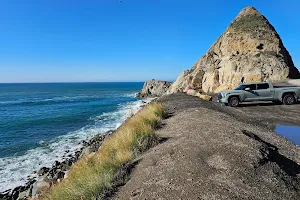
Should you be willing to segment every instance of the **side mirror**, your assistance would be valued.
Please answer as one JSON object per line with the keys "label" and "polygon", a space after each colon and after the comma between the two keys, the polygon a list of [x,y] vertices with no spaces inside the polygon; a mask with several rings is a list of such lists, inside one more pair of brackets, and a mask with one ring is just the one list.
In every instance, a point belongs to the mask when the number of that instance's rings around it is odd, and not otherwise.
{"label": "side mirror", "polygon": [[250,91],[250,88],[247,87],[246,89],[245,87],[245,91]]}

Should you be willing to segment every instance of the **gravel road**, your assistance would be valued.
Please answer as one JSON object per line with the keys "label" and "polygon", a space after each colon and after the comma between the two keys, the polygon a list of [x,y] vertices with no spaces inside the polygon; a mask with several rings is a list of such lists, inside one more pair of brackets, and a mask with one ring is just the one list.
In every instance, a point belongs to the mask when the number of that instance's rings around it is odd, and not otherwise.
{"label": "gravel road", "polygon": [[119,190],[113,198],[118,199],[205,199],[209,200],[218,199],[300,199],[300,149],[295,145],[277,134],[273,131],[276,124],[300,125],[300,104],[288,106],[280,105],[274,105],[270,103],[246,105],[236,108],[225,107],[215,102],[209,102],[181,93],[161,97],[159,101],[166,105],[171,116],[164,120],[162,126],[156,133],[164,139],[162,143],[153,148],[139,158],[138,163],[131,174],[130,180],[123,186]]}

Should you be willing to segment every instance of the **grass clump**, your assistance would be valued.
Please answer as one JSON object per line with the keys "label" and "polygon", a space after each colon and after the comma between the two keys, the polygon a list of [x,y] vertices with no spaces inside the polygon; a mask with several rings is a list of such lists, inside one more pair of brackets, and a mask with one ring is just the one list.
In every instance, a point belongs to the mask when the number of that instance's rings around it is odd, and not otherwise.
{"label": "grass clump", "polygon": [[234,29],[238,31],[247,32],[253,32],[259,30],[263,32],[267,32],[271,30],[271,28],[268,22],[263,16],[257,15],[245,15],[247,16],[243,16],[239,19],[231,23],[233,24],[229,25]]}
{"label": "grass clump", "polygon": [[158,126],[159,121],[166,116],[166,111],[163,105],[156,103],[148,105],[135,115],[124,122],[124,124],[111,136],[107,138],[97,152],[89,155],[83,158],[73,165],[69,172],[68,177],[59,184],[55,185],[48,193],[43,195],[41,199],[60,200],[76,200],[80,199],[84,200],[91,199],[101,199],[105,191],[112,188],[114,176],[125,164],[131,162],[139,154],[145,151],[157,143],[158,139],[153,130]]}

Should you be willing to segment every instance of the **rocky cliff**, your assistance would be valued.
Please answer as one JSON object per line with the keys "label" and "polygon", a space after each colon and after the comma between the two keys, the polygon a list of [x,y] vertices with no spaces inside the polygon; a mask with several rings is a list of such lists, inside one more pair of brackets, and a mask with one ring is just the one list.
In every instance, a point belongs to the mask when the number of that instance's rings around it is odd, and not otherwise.
{"label": "rocky cliff", "polygon": [[173,93],[182,91],[186,91],[188,86],[198,89],[201,89],[205,92],[217,92],[221,90],[234,88],[242,82],[261,81],[269,80],[270,81],[277,81],[284,80],[288,78],[300,78],[299,72],[295,66],[289,53],[284,46],[280,37],[274,28],[265,17],[258,12],[254,7],[245,7],[232,22],[225,31],[209,49],[206,54],[201,57],[191,69],[182,73],[170,88],[168,93]]}
{"label": "rocky cliff", "polygon": [[143,88],[141,92],[137,94],[137,97],[154,97],[161,96],[166,93],[169,89],[172,83],[173,82],[161,81],[160,81],[152,79],[145,82]]}

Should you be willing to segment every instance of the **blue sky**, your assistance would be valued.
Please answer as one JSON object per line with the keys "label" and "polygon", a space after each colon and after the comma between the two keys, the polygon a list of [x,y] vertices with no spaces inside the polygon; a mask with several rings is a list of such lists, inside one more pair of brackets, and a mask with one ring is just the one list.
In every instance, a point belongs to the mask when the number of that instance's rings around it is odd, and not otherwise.
{"label": "blue sky", "polygon": [[117,0],[0,0],[0,82],[55,82],[98,81],[142,81],[153,78],[167,80],[174,80],[184,70],[189,69],[206,51],[225,29],[242,8],[251,5],[257,8],[273,24],[291,55],[296,66],[300,67],[300,1],[294,0],[272,0],[267,1],[257,0],[216,0],[212,1],[192,0],[125,0],[121,3]]}

